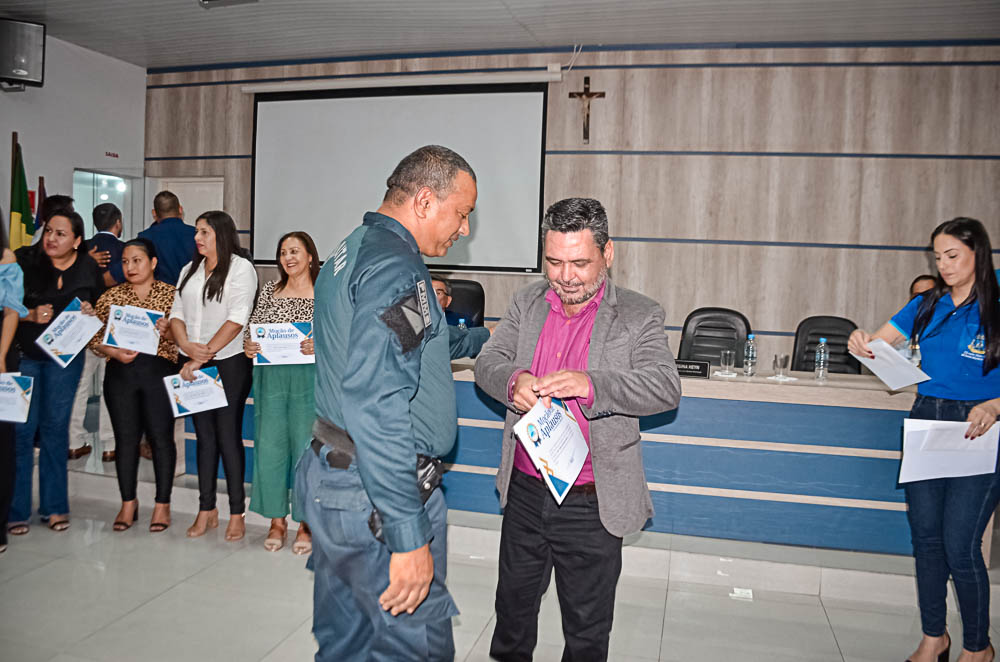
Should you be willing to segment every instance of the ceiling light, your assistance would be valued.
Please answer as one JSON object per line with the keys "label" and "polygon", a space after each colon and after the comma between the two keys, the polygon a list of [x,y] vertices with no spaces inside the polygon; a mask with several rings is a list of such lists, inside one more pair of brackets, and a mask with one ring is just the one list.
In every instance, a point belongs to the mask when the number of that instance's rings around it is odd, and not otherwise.
{"label": "ceiling light", "polygon": [[108,194],[102,194],[104,193],[100,194],[99,198],[101,201],[105,201],[109,198]]}
{"label": "ceiling light", "polygon": [[116,184],[116,190],[121,193],[123,193],[127,190],[127,186],[124,182],[120,182]]}

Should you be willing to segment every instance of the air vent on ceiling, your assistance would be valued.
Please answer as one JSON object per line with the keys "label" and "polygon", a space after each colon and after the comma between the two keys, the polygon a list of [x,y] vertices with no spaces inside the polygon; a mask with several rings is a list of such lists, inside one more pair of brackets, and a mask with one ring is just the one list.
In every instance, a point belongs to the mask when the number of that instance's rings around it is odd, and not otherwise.
{"label": "air vent on ceiling", "polygon": [[256,3],[259,0],[197,0],[200,6],[205,9],[209,9],[219,7],[235,5]]}

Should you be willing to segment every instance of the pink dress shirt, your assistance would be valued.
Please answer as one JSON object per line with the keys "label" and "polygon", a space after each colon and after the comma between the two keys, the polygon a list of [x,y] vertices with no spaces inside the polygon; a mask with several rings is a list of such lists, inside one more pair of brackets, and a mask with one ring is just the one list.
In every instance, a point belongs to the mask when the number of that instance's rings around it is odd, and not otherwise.
{"label": "pink dress shirt", "polygon": [[[559,370],[569,370],[586,371],[591,337],[594,322],[605,291],[606,281],[591,300],[572,317],[567,317],[561,301],[555,291],[551,290],[545,296],[551,307],[539,337],[530,371],[532,375],[540,377]],[[588,407],[593,404],[594,388],[591,381],[589,397],[581,401],[575,398],[564,400],[579,424],[583,435],[589,446],[589,422],[582,412],[581,404]],[[515,448],[514,468],[537,478],[542,478],[524,449],[519,442]],[[593,483],[594,479],[591,457],[589,453],[574,485]],[[510,391],[520,371],[511,377]]]}

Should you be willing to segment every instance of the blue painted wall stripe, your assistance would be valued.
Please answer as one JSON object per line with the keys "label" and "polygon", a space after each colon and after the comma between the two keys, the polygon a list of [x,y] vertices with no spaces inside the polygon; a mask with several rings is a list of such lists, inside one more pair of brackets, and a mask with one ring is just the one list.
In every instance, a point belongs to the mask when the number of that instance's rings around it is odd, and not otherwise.
{"label": "blue painted wall stripe", "polygon": [[[647,482],[703,487],[878,501],[904,502],[904,493],[896,487],[899,460],[809,454],[650,442],[641,442]],[[444,460],[449,463],[486,467],[495,470],[500,460],[501,430],[460,426],[456,447]]]}
{"label": "blue painted wall stripe", "polygon": [[652,499],[656,513],[648,530],[677,534],[849,550],[909,555],[912,551],[909,529],[904,512],[877,510],[867,510],[819,505],[756,501],[695,495],[653,492]]}
{"label": "blue painted wall stripe", "polygon": [[[772,247],[809,248],[868,250],[924,252],[930,250],[925,246],[826,243],[808,242],[790,242],[755,240],[705,239],[696,238],[640,237],[615,236],[612,240],[624,243],[656,243],[679,244]],[[1000,249],[994,249],[993,254],[1000,254]]]}
{"label": "blue painted wall stripe", "polygon": [[[610,52],[664,50],[720,50],[864,48],[909,48],[963,46],[991,46],[1000,45],[1000,39],[959,39],[955,40],[897,40],[875,41],[807,41],[741,42],[667,43],[650,43],[586,46],[583,52]],[[366,55],[234,62],[147,68],[148,75],[197,71],[344,62],[359,62],[404,59],[524,54],[572,53],[575,46],[565,45],[546,48],[533,47],[523,48],[455,50],[445,51],[387,53]]]}
{"label": "blue painted wall stripe", "polygon": [[954,66],[963,67],[1000,66],[1000,61],[989,60],[959,61],[923,61],[917,62],[895,61],[860,62],[805,62],[797,61],[721,63],[679,63],[665,64],[655,63],[637,64],[575,65],[573,70],[615,70],[646,69],[692,69],[715,68],[836,68],[909,67],[927,67]]}
{"label": "blue painted wall stripe", "polygon": [[642,454],[648,482],[701,487],[756,491],[772,493],[896,502],[902,503],[906,500],[903,491],[896,488],[899,466],[899,460],[805,454],[745,449],[693,446],[642,442]]}
{"label": "blue painted wall stripe", "polygon": [[991,161],[1000,160],[1000,155],[931,154],[919,153],[875,153],[853,152],[817,152],[795,151],[723,151],[701,150],[596,150],[550,149],[545,151],[547,156],[581,155],[602,156],[715,156],[738,157],[792,157],[902,159],[935,160],[975,160]]}
{"label": "blue painted wall stripe", "polygon": [[[658,532],[707,537],[908,555],[911,551],[909,530],[904,512],[750,500],[659,492],[652,492],[655,515],[645,530]],[[449,508],[496,514],[500,512],[498,495],[495,489],[493,476],[452,471],[444,476],[444,492]]]}
{"label": "blue painted wall stripe", "polygon": [[[640,418],[641,431],[670,435],[829,446],[897,451],[901,449],[902,422],[908,412],[899,411],[811,405],[714,399],[683,396],[677,410],[652,417]],[[506,409],[471,382],[455,382],[459,418],[502,421]],[[774,421],[782,421],[780,428]]]}

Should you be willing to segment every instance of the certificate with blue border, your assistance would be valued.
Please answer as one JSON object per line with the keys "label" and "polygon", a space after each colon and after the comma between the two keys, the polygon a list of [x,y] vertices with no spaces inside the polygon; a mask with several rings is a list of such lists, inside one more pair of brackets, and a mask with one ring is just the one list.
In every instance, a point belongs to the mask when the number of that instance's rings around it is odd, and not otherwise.
{"label": "certificate with blue border", "polygon": [[162,312],[150,310],[134,306],[124,306],[112,305],[109,310],[109,314],[102,343],[114,347],[135,351],[146,354],[156,355],[159,347],[160,339],[160,334],[156,327],[157,321],[164,316]]}
{"label": "certificate with blue border", "polygon": [[251,341],[259,344],[261,349],[255,356],[253,361],[254,365],[309,364],[315,363],[315,355],[306,355],[301,352],[301,342],[312,337],[312,322],[295,322],[288,323],[251,324],[249,328]]}
{"label": "certificate with blue border", "polygon": [[217,367],[209,367],[194,371],[195,380],[187,381],[179,374],[168,376],[163,378],[166,389],[175,418],[209,410],[225,407],[227,402],[221,378],[218,373]]}
{"label": "certificate with blue border", "polygon": [[561,504],[578,477],[589,453],[589,448],[577,421],[563,402],[556,398],[552,398],[550,407],[546,409],[541,398],[514,426],[514,432],[537,468],[557,503]]}
{"label": "certificate with blue border", "polygon": [[33,378],[14,373],[0,373],[0,420],[18,423],[25,423],[28,416],[32,394]]}
{"label": "certificate with blue border", "polygon": [[93,315],[84,315],[81,309],[82,305],[79,298],[74,298],[72,302],[46,327],[36,340],[36,344],[51,357],[62,367],[66,367],[89,342],[101,328],[103,324],[99,318]]}

